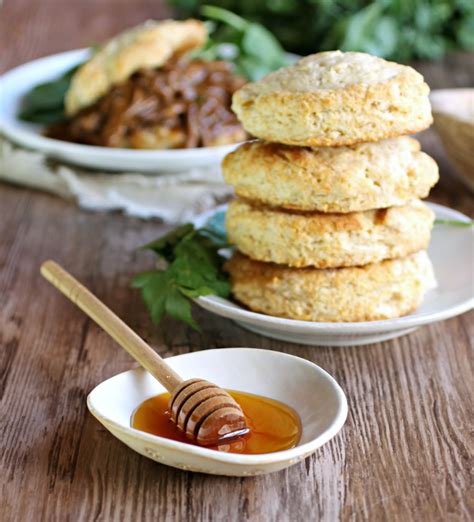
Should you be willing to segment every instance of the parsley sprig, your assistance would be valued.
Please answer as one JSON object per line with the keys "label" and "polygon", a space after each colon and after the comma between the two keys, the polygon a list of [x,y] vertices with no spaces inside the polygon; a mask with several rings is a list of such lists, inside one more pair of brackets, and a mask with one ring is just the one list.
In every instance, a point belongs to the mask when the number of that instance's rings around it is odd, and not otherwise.
{"label": "parsley sprig", "polygon": [[446,225],[458,227],[462,228],[473,227],[474,227],[474,221],[472,220],[466,221],[456,220],[452,220],[436,219],[434,222],[435,225]]}
{"label": "parsley sprig", "polygon": [[193,318],[191,312],[191,298],[207,295],[226,297],[230,294],[230,287],[227,276],[222,269],[225,258],[218,251],[228,246],[224,228],[224,213],[217,213],[203,228],[196,228],[190,223],[178,227],[164,236],[143,246],[142,249],[154,251],[165,266],[164,268],[138,274],[132,281],[132,287],[141,289],[141,295],[155,324],[159,324],[166,314],[187,324],[199,332],[199,327]]}

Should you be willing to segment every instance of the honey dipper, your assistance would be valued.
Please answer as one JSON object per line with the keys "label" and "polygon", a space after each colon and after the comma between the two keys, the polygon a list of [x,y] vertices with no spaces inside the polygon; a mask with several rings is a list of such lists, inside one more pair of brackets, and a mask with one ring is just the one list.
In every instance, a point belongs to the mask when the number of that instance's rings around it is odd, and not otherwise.
{"label": "honey dipper", "polygon": [[184,380],[142,339],[117,316],[86,288],[71,275],[53,261],[45,261],[41,267],[41,274],[68,298],[80,308],[104,330],[144,368],[170,392],[169,409],[171,419],[190,440],[204,446],[215,445],[245,434],[249,432],[241,407],[225,390],[205,380],[199,378]]}

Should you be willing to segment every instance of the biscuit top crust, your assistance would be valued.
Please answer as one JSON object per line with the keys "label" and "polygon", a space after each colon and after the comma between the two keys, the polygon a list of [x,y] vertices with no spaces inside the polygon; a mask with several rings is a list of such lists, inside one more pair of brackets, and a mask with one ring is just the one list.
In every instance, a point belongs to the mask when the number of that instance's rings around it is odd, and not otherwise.
{"label": "biscuit top crust", "polygon": [[330,51],[310,55],[300,60],[296,63],[280,69],[255,82],[246,85],[238,91],[242,96],[249,97],[279,92],[296,93],[303,93],[321,90],[332,90],[343,89],[355,84],[367,85],[386,82],[401,74],[408,75],[417,83],[423,83],[423,76],[410,67],[391,62],[365,53],[353,52]]}
{"label": "biscuit top crust", "polygon": [[135,72],[143,68],[158,68],[170,59],[177,57],[189,51],[203,46],[207,38],[207,30],[204,24],[197,20],[190,19],[185,21],[168,20],[160,21],[149,20],[142,24],[127,30],[113,38],[100,48],[75,74],[72,79],[70,88],[66,94],[65,101],[66,114],[70,117],[82,109],[93,104],[113,86],[125,81]]}

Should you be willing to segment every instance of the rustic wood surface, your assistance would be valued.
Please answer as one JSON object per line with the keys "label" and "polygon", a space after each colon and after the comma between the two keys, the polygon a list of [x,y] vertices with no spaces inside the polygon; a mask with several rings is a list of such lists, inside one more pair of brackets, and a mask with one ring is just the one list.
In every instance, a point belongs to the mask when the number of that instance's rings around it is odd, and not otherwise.
{"label": "rustic wood surface", "polygon": [[[4,185],[0,187],[0,305],[1,493],[0,514],[1,521],[152,520],[276,520],[404,520],[455,521],[472,519],[474,507],[469,489],[472,460],[472,363],[473,313],[425,327],[406,337],[376,345],[343,348],[299,346],[268,339],[246,332],[231,322],[195,309],[204,331],[201,335],[168,320],[160,329],[152,328],[137,293],[129,288],[131,275],[150,266],[151,256],[134,248],[166,230],[158,222],[145,222],[115,214],[95,214],[79,210],[72,203],[29,190]],[[238,479],[187,473],[157,464],[132,452],[101,427],[86,410],[85,396],[97,383],[132,366],[130,358],[80,312],[39,277],[39,264],[47,258],[57,259],[165,356],[216,347],[247,346],[278,350],[307,358],[323,367],[338,379],[348,396],[350,411],[347,423],[339,435],[304,462],[284,471],[263,477]],[[84,0],[80,2],[7,0],[0,13],[0,71],[36,57],[98,41],[147,17],[164,17],[165,11],[156,1]],[[425,149],[439,161],[443,178],[429,198],[472,215],[473,199],[454,177],[435,135],[428,132],[423,138]],[[474,55],[456,54],[437,64],[418,64],[433,88],[474,85]]]}

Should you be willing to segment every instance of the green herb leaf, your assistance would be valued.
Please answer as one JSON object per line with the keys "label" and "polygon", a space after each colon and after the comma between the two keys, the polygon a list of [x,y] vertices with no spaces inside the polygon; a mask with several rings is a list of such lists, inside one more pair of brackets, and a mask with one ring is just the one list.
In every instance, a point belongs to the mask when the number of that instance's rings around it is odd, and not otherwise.
{"label": "green herb leaf", "polygon": [[158,239],[146,244],[141,247],[141,250],[151,250],[167,261],[171,261],[173,258],[174,254],[173,254],[175,246],[184,238],[193,234],[194,230],[194,226],[191,224],[185,224],[175,229]]}
{"label": "green herb leaf", "polygon": [[154,271],[149,271],[151,272],[144,272],[137,275],[134,278],[131,285],[134,288],[143,288],[149,284],[156,274],[158,272]]}
{"label": "green herb leaf", "polygon": [[[228,0],[206,0],[216,6],[224,7],[233,12],[231,16],[215,10],[220,8],[212,6],[210,11],[202,11],[203,2],[199,0],[167,0],[184,17],[202,15],[219,21],[235,30],[244,31],[240,21],[243,17],[249,21],[263,24],[279,41],[285,50],[301,55],[305,55],[325,50],[340,49],[369,52],[396,61],[406,61],[426,57],[433,58],[448,50],[459,48],[474,50],[474,2],[470,0],[363,0],[276,0],[272,1]],[[223,33],[219,30],[211,35],[213,39],[220,39]]]}
{"label": "green herb leaf", "polygon": [[265,58],[265,62],[272,65],[274,68],[280,67],[287,61],[281,58],[284,56],[284,50],[274,36],[265,28],[259,24],[252,23],[246,28],[242,41],[242,48],[248,55],[260,59],[263,55]]}
{"label": "green herb leaf", "polygon": [[187,324],[197,331],[201,331],[199,327],[192,317],[190,301],[184,297],[176,287],[171,287],[167,295],[165,303],[165,309],[166,313],[175,319],[183,322]]}
{"label": "green herb leaf", "polygon": [[[288,59],[282,46],[272,33],[259,23],[249,21],[221,7],[207,5],[201,8],[200,13],[204,16],[218,23],[216,29],[211,32],[206,45],[203,49],[194,54],[195,57],[206,60],[220,58],[234,63],[237,73],[251,80],[256,80],[288,63]],[[232,56],[225,56],[222,45],[231,43],[233,47]]]}
{"label": "green herb leaf", "polygon": [[347,18],[347,24],[345,30],[345,35],[340,47],[343,50],[364,51],[368,35],[371,35],[379,17],[383,10],[383,5],[380,3],[372,3],[357,13]]}
{"label": "green herb leaf", "polygon": [[65,119],[64,106],[64,98],[70,84],[73,75],[80,65],[78,65],[68,71],[56,80],[40,84],[35,87],[23,97],[19,118],[23,120],[35,123],[47,124],[56,122]]}
{"label": "green herb leaf", "polygon": [[259,80],[273,70],[270,67],[259,60],[253,57],[249,56],[241,56],[235,60],[236,70],[237,74],[245,77],[253,81]]}
{"label": "green herb leaf", "polygon": [[474,49],[474,7],[473,9],[473,13],[468,17],[460,21],[458,25],[457,34],[457,39],[460,45],[464,48],[473,51]]}
{"label": "green herb leaf", "polygon": [[436,219],[434,222],[435,225],[446,225],[458,227],[474,227],[474,220],[467,221],[455,220],[450,220]]}
{"label": "green herb leaf", "polygon": [[206,17],[223,23],[228,25],[232,27],[238,31],[242,32],[246,31],[247,27],[249,26],[249,22],[243,18],[228,10],[223,8],[211,5],[204,5],[201,9],[201,14]]}
{"label": "green herb leaf", "polygon": [[47,125],[58,122],[63,121],[65,118],[64,107],[54,107],[52,108],[43,110],[39,108],[34,110],[24,110],[19,114],[19,118],[25,121],[38,124]]}
{"label": "green herb leaf", "polygon": [[395,21],[389,17],[383,16],[378,21],[373,30],[372,38],[365,44],[364,48],[365,52],[379,56],[390,56],[396,51],[398,35],[398,30]]}
{"label": "green herb leaf", "polygon": [[165,304],[170,285],[170,281],[165,272],[156,272],[148,278],[146,285],[142,287],[142,297],[149,309],[152,320],[155,324],[159,324],[163,316],[165,309]]}
{"label": "green herb leaf", "polygon": [[190,299],[205,295],[215,295],[226,297],[230,294],[230,287],[227,276],[222,269],[225,258],[219,254],[218,250],[228,244],[224,229],[224,213],[216,216],[207,223],[205,227],[196,230],[192,224],[188,224],[178,227],[164,236],[145,245],[142,249],[149,249],[153,251],[161,258],[166,260],[168,264],[164,270],[149,271],[137,275],[132,282],[132,287],[141,289],[142,298],[148,309],[153,322],[158,325],[164,316],[168,315],[187,324],[198,331],[198,326],[192,317]]}

